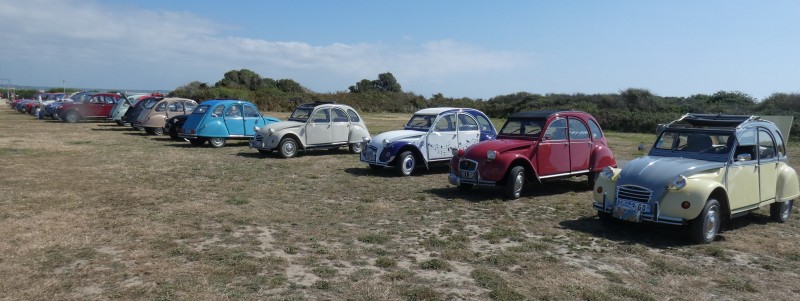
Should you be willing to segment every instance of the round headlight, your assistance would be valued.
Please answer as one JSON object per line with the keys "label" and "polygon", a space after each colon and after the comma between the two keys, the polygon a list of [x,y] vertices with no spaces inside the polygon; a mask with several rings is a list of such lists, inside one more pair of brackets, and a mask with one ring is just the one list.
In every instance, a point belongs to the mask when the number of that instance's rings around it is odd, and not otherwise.
{"label": "round headlight", "polygon": [[275,132],[274,128],[270,128],[268,131],[270,135],[274,134]]}
{"label": "round headlight", "polygon": [[489,150],[488,152],[487,150],[487,159],[488,159],[492,160],[497,158],[498,152],[493,150]]}
{"label": "round headlight", "polygon": [[685,187],[687,183],[687,179],[684,175],[679,175],[671,180],[668,184],[668,188],[676,190],[679,190]]}
{"label": "round headlight", "polygon": [[363,140],[364,144],[368,144],[369,143],[371,139],[368,137],[362,137],[362,142]]}
{"label": "round headlight", "polygon": [[254,129],[255,132],[260,132],[261,129],[259,128],[261,127],[255,126]]}
{"label": "round headlight", "polygon": [[387,146],[389,144],[389,140],[388,139],[384,139],[382,142],[383,146]]}
{"label": "round headlight", "polygon": [[602,176],[609,179],[613,177],[614,173],[613,169],[611,167],[607,166],[602,170],[601,175]]}

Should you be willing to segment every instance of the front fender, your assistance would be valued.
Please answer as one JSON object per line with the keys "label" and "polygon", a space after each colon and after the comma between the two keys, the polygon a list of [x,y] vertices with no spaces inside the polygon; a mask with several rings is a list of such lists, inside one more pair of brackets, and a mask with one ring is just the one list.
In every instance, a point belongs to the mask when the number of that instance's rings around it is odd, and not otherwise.
{"label": "front fender", "polygon": [[783,164],[779,167],[778,174],[776,192],[776,201],[781,202],[791,200],[797,198],[800,194],[800,184],[798,180],[798,176],[795,170],[791,167],[787,165]]}
{"label": "front fender", "polygon": [[212,120],[201,125],[197,133],[197,137],[228,137],[229,135],[225,123],[220,120]]}
{"label": "front fender", "polygon": [[274,140],[274,145],[276,148],[279,142],[285,137],[291,137],[296,140],[301,148],[305,149],[306,145],[305,136],[305,127],[292,127],[288,128],[285,128],[277,131],[273,134],[269,136],[269,140],[268,144],[272,145]]}
{"label": "front fender", "polygon": [[370,138],[371,137],[367,129],[358,125],[353,125],[351,129],[349,134],[348,141],[350,143],[358,143],[363,142],[365,137]]}
{"label": "front fender", "polygon": [[616,167],[617,163],[610,149],[603,145],[599,145],[594,148],[590,165],[592,169],[592,172],[597,172],[602,171],[602,169],[608,166],[612,167]]}
{"label": "front fender", "polygon": [[[703,209],[707,200],[715,190],[720,189],[727,197],[727,192],[722,184],[714,179],[698,178],[689,178],[685,187],[680,190],[668,190],[659,203],[660,214],[671,217],[682,218],[687,220],[691,220],[697,217]],[[685,209],[680,206],[685,201],[689,202],[689,208]],[[727,199],[718,199],[719,203],[727,202]],[[724,216],[730,212],[723,212]]]}

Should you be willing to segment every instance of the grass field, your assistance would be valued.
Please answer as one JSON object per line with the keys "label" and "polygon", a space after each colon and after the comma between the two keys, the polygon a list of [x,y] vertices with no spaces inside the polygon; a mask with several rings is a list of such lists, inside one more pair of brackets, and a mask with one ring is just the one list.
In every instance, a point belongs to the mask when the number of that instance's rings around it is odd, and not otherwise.
{"label": "grass field", "polygon": [[[496,189],[480,188],[464,193],[447,184],[446,166],[401,179],[392,170],[373,171],[346,150],[309,152],[287,161],[274,154],[265,156],[247,147],[244,140],[219,149],[198,147],[103,122],[66,123],[36,120],[3,107],[0,111],[0,258],[0,300],[454,300],[797,300],[800,292],[800,224],[796,215],[784,225],[770,222],[766,209],[737,220],[711,245],[690,245],[680,227],[644,224],[603,224],[595,217],[585,177],[550,182],[514,201],[504,201]],[[635,149],[639,142],[651,143],[654,135],[607,133],[617,160],[629,160],[642,154]],[[376,114],[363,116],[373,134],[401,127],[409,116],[397,114]],[[800,146],[792,142],[788,152],[796,170]]]}

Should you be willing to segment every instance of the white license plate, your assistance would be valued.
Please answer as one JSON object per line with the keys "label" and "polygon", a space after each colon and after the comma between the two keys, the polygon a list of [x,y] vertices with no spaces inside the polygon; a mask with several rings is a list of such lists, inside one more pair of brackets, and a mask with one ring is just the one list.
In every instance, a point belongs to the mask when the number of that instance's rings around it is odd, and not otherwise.
{"label": "white license plate", "polygon": [[461,171],[461,177],[464,178],[470,179],[474,178],[474,172],[470,171]]}
{"label": "white license plate", "polygon": [[637,211],[645,212],[649,211],[649,204],[623,199],[619,199],[618,201],[617,199],[618,205],[618,206]]}

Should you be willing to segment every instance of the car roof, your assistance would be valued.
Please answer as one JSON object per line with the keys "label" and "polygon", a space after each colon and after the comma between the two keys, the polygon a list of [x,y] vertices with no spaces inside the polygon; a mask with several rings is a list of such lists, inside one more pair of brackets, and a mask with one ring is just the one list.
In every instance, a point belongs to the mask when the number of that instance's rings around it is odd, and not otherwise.
{"label": "car roof", "polygon": [[252,104],[251,102],[243,100],[223,99],[219,99],[217,100],[208,100],[201,103],[201,105],[206,105],[213,106],[219,104],[224,104],[241,103]]}
{"label": "car roof", "polygon": [[312,103],[307,103],[299,105],[298,108],[309,108],[322,107],[339,108],[352,109],[354,110],[351,106],[343,104],[336,104],[335,102],[331,101],[316,101]]}
{"label": "car roof", "polygon": [[509,116],[508,118],[546,118],[556,114],[572,113],[581,114],[588,114],[581,111],[559,110],[539,110],[537,111],[527,111],[515,113]]}
{"label": "car roof", "polygon": [[680,118],[666,125],[669,128],[699,128],[708,129],[729,130],[733,130],[738,127],[755,122],[765,123],[775,126],[771,121],[761,119],[759,116],[751,115],[735,115],[687,113]]}
{"label": "car roof", "polygon": [[416,114],[431,115],[437,115],[447,111],[456,110],[460,109],[459,108],[449,107],[438,107],[434,108],[430,108],[422,109],[414,113]]}

